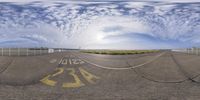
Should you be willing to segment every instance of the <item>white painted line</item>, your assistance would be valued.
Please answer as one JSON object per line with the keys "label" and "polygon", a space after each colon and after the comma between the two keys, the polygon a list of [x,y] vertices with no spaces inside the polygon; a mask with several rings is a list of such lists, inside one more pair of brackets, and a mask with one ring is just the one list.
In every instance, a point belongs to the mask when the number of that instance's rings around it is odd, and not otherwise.
{"label": "white painted line", "polygon": [[61,59],[59,63],[60,64],[61,64],[64,57],[62,58]]}
{"label": "white painted line", "polygon": [[63,57],[62,57],[59,63],[59,65],[62,64],[63,61],[66,56],[65,56]]}
{"label": "white painted line", "polygon": [[106,69],[119,70],[123,70],[132,69],[143,66],[147,64],[152,62],[157,59],[164,54],[166,53],[164,52],[160,54],[153,59],[146,62],[145,63],[134,66],[129,67],[125,68],[116,68],[108,67],[96,64],[82,58],[77,56],[79,58],[88,63],[100,68]]}
{"label": "white painted line", "polygon": [[80,63],[77,63],[77,59],[72,59],[72,63],[76,65]]}
{"label": "white painted line", "polygon": [[70,66],[72,64],[71,59],[68,59]]}
{"label": "white painted line", "polygon": [[56,63],[57,61],[57,59],[52,59],[48,62],[52,63]]}
{"label": "white painted line", "polygon": [[63,59],[61,64],[63,65],[67,65],[68,64],[68,60],[67,59]]}

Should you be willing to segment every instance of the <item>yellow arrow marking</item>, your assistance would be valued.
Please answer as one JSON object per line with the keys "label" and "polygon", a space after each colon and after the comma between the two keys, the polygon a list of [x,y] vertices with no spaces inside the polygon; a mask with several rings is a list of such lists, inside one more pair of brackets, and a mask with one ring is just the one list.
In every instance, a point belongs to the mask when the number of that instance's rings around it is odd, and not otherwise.
{"label": "yellow arrow marking", "polygon": [[48,75],[39,81],[41,81],[41,82],[50,86],[55,86],[57,82],[49,79],[50,77],[54,77],[62,73],[63,73],[64,69],[62,68],[56,68],[58,69],[55,69],[59,71],[57,72],[52,75]]}
{"label": "yellow arrow marking", "polygon": [[40,79],[41,82],[50,86],[55,86],[55,84],[58,83],[52,80],[47,79],[52,76],[50,75],[49,75],[45,77],[41,80]]}

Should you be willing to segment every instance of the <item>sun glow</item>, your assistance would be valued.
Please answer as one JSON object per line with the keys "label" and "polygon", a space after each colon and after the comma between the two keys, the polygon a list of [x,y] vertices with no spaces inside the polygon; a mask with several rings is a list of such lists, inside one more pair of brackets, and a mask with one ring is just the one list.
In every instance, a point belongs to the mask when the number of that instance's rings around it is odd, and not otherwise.
{"label": "sun glow", "polygon": [[109,37],[113,37],[121,35],[126,33],[130,33],[139,32],[146,33],[146,29],[147,30],[149,29],[146,27],[135,18],[135,19],[131,17],[115,17],[103,16],[105,17],[100,17],[93,20],[84,31],[83,33],[87,36],[89,42],[93,44],[109,44],[114,42],[112,41],[119,41],[117,40],[113,40]]}
{"label": "sun glow", "polygon": [[103,42],[104,37],[103,34],[97,34],[96,38],[98,42]]}

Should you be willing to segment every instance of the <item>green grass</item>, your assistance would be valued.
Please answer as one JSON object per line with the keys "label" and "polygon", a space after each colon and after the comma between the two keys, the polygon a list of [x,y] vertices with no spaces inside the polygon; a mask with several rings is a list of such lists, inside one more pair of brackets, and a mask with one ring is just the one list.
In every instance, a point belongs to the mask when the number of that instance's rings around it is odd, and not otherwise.
{"label": "green grass", "polygon": [[81,52],[85,53],[100,54],[115,55],[126,55],[135,54],[139,54],[150,53],[157,52],[160,50],[81,50]]}

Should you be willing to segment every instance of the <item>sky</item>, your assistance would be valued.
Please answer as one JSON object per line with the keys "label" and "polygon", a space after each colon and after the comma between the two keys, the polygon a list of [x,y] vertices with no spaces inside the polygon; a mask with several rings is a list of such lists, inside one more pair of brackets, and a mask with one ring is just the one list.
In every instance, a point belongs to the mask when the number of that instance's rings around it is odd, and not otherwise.
{"label": "sky", "polygon": [[59,0],[38,0],[40,1],[32,0],[0,0],[0,47],[38,47],[61,48],[71,48],[94,49],[167,49],[196,47],[200,47],[200,0],[156,0],[152,1],[148,0],[141,1],[137,0],[132,1],[128,0],[124,1],[120,0],[79,0],[73,1]]}

